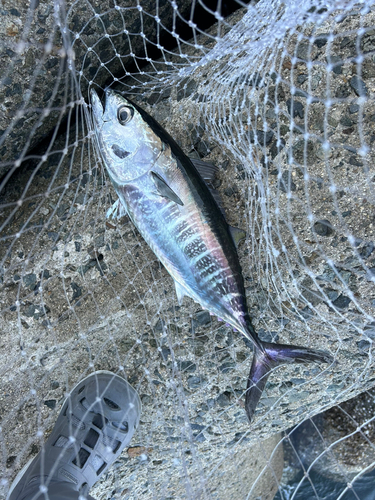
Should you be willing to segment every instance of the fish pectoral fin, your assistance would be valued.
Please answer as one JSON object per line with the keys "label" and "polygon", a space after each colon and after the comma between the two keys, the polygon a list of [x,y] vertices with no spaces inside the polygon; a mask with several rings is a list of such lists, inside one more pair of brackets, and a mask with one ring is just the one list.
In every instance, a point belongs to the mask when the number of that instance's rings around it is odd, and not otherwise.
{"label": "fish pectoral fin", "polygon": [[229,231],[231,235],[236,247],[237,247],[240,241],[246,238],[246,232],[240,229],[235,227],[229,226]]}
{"label": "fish pectoral fin", "polygon": [[163,197],[167,198],[182,206],[184,205],[180,198],[178,196],[170,187],[164,180],[160,175],[153,171],[150,171],[154,183],[157,189],[158,194]]}
{"label": "fish pectoral fin", "polygon": [[175,286],[178,302],[180,306],[182,303],[183,297],[186,295],[188,295],[185,289],[176,281],[175,282]]}
{"label": "fish pectoral fin", "polygon": [[108,209],[106,213],[106,217],[109,218],[118,219],[128,214],[126,209],[119,199],[117,199],[117,201]]}

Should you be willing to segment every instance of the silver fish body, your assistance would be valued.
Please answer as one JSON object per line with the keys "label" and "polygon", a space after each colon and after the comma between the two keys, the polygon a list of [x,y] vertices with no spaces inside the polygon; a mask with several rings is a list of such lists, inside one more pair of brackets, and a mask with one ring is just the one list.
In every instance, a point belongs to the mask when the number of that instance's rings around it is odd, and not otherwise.
{"label": "silver fish body", "polygon": [[105,110],[95,90],[91,92],[91,101],[97,140],[105,166],[119,198],[119,202],[150,247],[174,279],[179,302],[185,294],[198,302],[203,307],[224,320],[252,341],[255,347],[255,353],[249,377],[246,398],[246,410],[250,421],[271,369],[281,363],[315,361],[328,362],[331,358],[325,353],[300,347],[265,343],[260,340],[251,324],[247,308],[242,274],[235,243],[236,231],[228,225],[218,204],[196,168],[166,131],[146,112],[120,94],[107,89],[105,97]]}
{"label": "silver fish body", "polygon": [[[160,138],[144,119],[144,114],[132,104],[134,116],[127,126],[117,125],[117,109],[124,103],[124,98],[115,92],[106,91],[106,109],[98,136],[106,167],[121,202],[129,216],[143,237],[174,279],[179,296],[188,295],[210,311],[235,327],[251,338],[247,332],[245,295],[242,274],[235,245],[225,218],[205,183],[190,160],[182,153],[172,139]],[[155,174],[159,175],[178,197],[182,204],[160,194],[155,183]],[[106,115],[111,108],[115,120],[107,121]],[[97,96],[93,93],[92,102],[99,104]],[[115,153],[121,149],[121,159]],[[131,132],[125,135],[125,128]],[[119,132],[112,130],[121,127]]]}

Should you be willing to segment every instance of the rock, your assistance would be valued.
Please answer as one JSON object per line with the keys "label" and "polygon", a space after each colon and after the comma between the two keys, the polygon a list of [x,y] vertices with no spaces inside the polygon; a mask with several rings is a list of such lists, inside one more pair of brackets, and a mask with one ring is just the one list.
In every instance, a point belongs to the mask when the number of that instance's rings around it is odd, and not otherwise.
{"label": "rock", "polygon": [[345,127],[350,127],[354,125],[354,123],[349,116],[345,115],[340,119],[340,124]]}
{"label": "rock", "polygon": [[230,393],[228,392],[224,392],[217,397],[216,402],[219,406],[223,408],[230,405],[231,404],[230,399]]}
{"label": "rock", "polygon": [[270,148],[270,155],[272,158],[273,160],[280,152],[285,147],[286,141],[282,138],[279,140],[275,140],[272,144]]}
{"label": "rock", "polygon": [[203,386],[206,382],[205,378],[200,376],[189,376],[187,380],[188,387],[191,389],[197,389]]}
{"label": "rock", "polygon": [[345,84],[340,84],[337,88],[335,92],[335,97],[336,97],[340,99],[344,99],[350,96],[351,95],[351,91],[349,85]]}
{"label": "rock", "polygon": [[41,272],[40,277],[41,279],[46,280],[50,278],[51,276],[51,274],[49,270],[47,269],[45,269]]}
{"label": "rock", "polygon": [[193,325],[196,326],[203,326],[207,325],[211,323],[211,317],[208,311],[198,311],[200,312],[196,313],[195,318],[193,318]]}
{"label": "rock", "polygon": [[[225,148],[212,152],[213,161],[220,165],[221,193],[233,184],[242,187],[238,195],[224,198],[230,224],[241,223],[248,231],[248,244],[240,244],[239,251],[243,274],[254,278],[246,281],[249,310],[255,326],[279,333],[281,343],[293,343],[331,351],[337,361],[334,365],[289,365],[273,371],[266,387],[264,405],[260,404],[250,429],[242,406],[252,354],[239,333],[232,334],[201,310],[204,321],[195,335],[189,331],[200,307],[187,297],[178,309],[173,282],[128,218],[105,225],[105,211],[113,201],[107,196],[114,193],[110,182],[103,188],[97,184],[97,178],[87,172],[100,159],[93,154],[85,129],[82,143],[69,161],[42,164],[37,172],[18,173],[2,193],[3,221],[14,209],[15,219],[6,224],[3,243],[12,243],[10,256],[3,244],[0,276],[4,283],[1,294],[2,364],[7,367],[2,378],[2,437],[9,454],[18,458],[5,477],[11,481],[20,466],[28,461],[28,450],[23,447],[37,427],[48,434],[54,415],[42,404],[53,397],[59,402],[74,384],[96,369],[111,370],[128,378],[142,395],[143,417],[135,437],[140,444],[153,444],[158,467],[140,467],[137,457],[119,456],[120,467],[96,484],[94,498],[120,496],[112,491],[121,484],[136,485],[130,495],[142,498],[161,491],[172,498],[205,495],[210,498],[274,497],[284,461],[273,463],[282,453],[282,443],[275,439],[268,445],[261,440],[293,426],[322,407],[341,402],[352,391],[366,390],[373,383],[370,347],[363,324],[355,331],[350,325],[353,316],[370,324],[352,303],[342,312],[326,304],[351,290],[367,315],[375,311],[371,307],[373,283],[367,283],[362,266],[352,270],[348,286],[338,273],[337,261],[357,254],[371,237],[371,185],[365,185],[374,174],[362,176],[363,170],[350,167],[345,147],[361,148],[353,133],[351,144],[340,144],[342,126],[325,130],[335,155],[325,163],[318,161],[314,152],[315,134],[293,138],[285,110],[289,95],[279,102],[280,112],[269,118],[278,121],[268,149],[258,146],[249,147],[245,124],[233,158]],[[233,85],[233,94],[214,95],[197,106],[193,98],[176,100],[176,89],[172,87],[169,115],[165,113],[162,124],[177,139],[185,139],[186,123],[199,123],[200,114],[212,109],[227,111],[221,100],[232,99],[228,104],[248,104],[238,99]],[[280,189],[280,181],[257,165],[262,155],[271,158],[279,134],[288,143],[271,167],[281,176],[285,170],[288,189],[292,180],[299,189],[290,201]],[[309,230],[309,215],[330,219],[337,229],[331,238],[314,237]],[[314,284],[305,283],[307,293],[322,290],[323,299],[312,318],[313,307],[299,296],[306,273],[312,272]],[[104,233],[106,246],[100,249],[109,269],[103,277],[97,271],[98,261],[85,251]],[[265,89],[245,89],[255,96],[251,107],[258,105],[259,115],[252,123],[254,130],[263,128]],[[25,274],[34,273],[37,281],[46,266],[51,272],[47,282],[40,281],[44,292],[36,295],[22,281]],[[332,102],[337,122],[346,115],[354,94],[345,102]],[[357,250],[348,242],[339,239],[350,231],[365,238]],[[149,93],[136,100],[151,113],[168,105],[165,98],[149,110]],[[368,120],[374,112],[364,104],[363,136],[371,147]],[[34,316],[42,296],[52,311],[37,321]],[[60,216],[65,217],[76,203],[78,211],[62,221],[54,210],[64,203],[69,206]],[[299,71],[308,72],[304,64],[297,63],[294,73],[283,84],[286,91]],[[37,234],[34,228],[44,207],[50,211]],[[63,133],[52,147],[62,152],[66,137]],[[187,473],[192,490],[187,493],[180,475]],[[325,78],[324,73],[316,95],[324,98]],[[303,166],[288,166],[289,157],[299,157]],[[341,81],[333,73],[331,81],[333,94]],[[18,239],[13,238],[27,220],[31,223]],[[205,86],[201,76],[207,69],[198,67],[196,81]],[[252,176],[238,183],[238,174],[247,171]],[[293,156],[289,148],[299,140],[300,148]],[[330,196],[330,180],[337,184],[338,191]],[[74,302],[70,299],[79,286],[83,292]],[[298,98],[304,105],[305,118],[310,126],[307,103]],[[59,388],[51,392],[51,380],[59,382]],[[352,212],[345,220],[340,218],[340,211]],[[218,86],[211,73],[208,87]],[[339,242],[337,249],[329,246],[335,237]],[[69,150],[76,135],[69,133]],[[81,277],[80,266],[87,266],[87,272]],[[14,283],[13,275],[21,276],[21,282]],[[164,434],[165,427],[173,427],[173,432]],[[303,254],[312,259],[301,264]],[[32,316],[24,315],[30,304]],[[103,17],[103,23],[110,26],[110,19]],[[173,364],[178,359],[180,372]],[[23,197],[22,207],[15,205]],[[235,167],[240,162],[246,170]]]}
{"label": "rock", "polygon": [[373,340],[375,340],[375,323],[374,321],[369,323],[364,327],[364,333],[365,335]]}
{"label": "rock", "polygon": [[191,79],[185,79],[180,82],[177,89],[177,101],[179,101],[183,99],[188,97],[196,91],[198,86],[195,80]]}
{"label": "rock", "polygon": [[238,193],[238,187],[235,185],[229,187],[224,190],[224,194],[228,197],[231,197],[237,193]]}
{"label": "rock", "polygon": [[248,82],[249,87],[250,86],[253,86],[257,88],[262,87],[264,84],[262,75],[257,72],[254,72]]}
{"label": "rock", "polygon": [[315,223],[313,227],[313,231],[320,236],[322,236],[326,237],[331,235],[335,232],[331,224],[328,220],[324,219],[325,220],[319,220]]}
{"label": "rock", "polygon": [[72,291],[73,289],[73,294],[71,300],[73,301],[79,298],[82,294],[82,290],[80,286],[73,282],[71,284]]}
{"label": "rock", "polygon": [[359,255],[364,259],[366,259],[370,257],[375,248],[375,246],[374,242],[371,241],[363,246],[361,250],[359,251]]}
{"label": "rock", "polygon": [[211,146],[204,141],[203,140],[199,140],[195,145],[196,150],[199,154],[200,158],[203,158],[208,155],[211,151],[212,146]]}
{"label": "rock", "polygon": [[293,99],[288,99],[286,103],[289,114],[293,117],[297,117],[304,118],[304,108],[303,104],[298,101],[296,101]]}
{"label": "rock", "polygon": [[274,134],[272,130],[265,132],[261,130],[256,130],[256,131],[255,135],[253,131],[249,131],[249,139],[251,143],[255,143],[256,142],[260,144],[262,146],[267,145],[265,146],[269,145],[272,140]]}
{"label": "rock", "polygon": [[288,170],[289,171],[284,171],[280,180],[279,183],[280,190],[284,192],[284,193],[288,193],[292,191],[296,191],[297,188],[295,183],[293,181],[292,176],[290,171]]}
{"label": "rock", "polygon": [[357,157],[353,156],[352,155],[349,159],[349,164],[355,166],[361,166],[361,167],[363,166],[363,162],[359,161]]}
{"label": "rock", "polygon": [[105,244],[104,235],[102,234],[98,236],[94,239],[94,244],[95,248],[100,248],[104,246],[105,246]]}
{"label": "rock", "polygon": [[151,94],[149,98],[147,100],[148,104],[153,105],[159,102],[160,100],[167,99],[171,96],[171,88],[169,87],[164,89],[160,92],[156,92]]}
{"label": "rock", "polygon": [[[266,331],[262,328],[261,327],[258,331],[258,333],[262,341],[269,342],[277,343],[279,340],[279,336],[276,332]],[[281,323],[282,324],[285,326],[285,325],[290,321],[286,320]]]}
{"label": "rock", "polygon": [[37,320],[50,312],[50,308],[48,306],[44,305],[39,305],[29,304],[29,305],[25,307],[24,314],[28,317],[33,318]]}
{"label": "rock", "polygon": [[31,273],[29,274],[28,274],[23,277],[23,281],[24,285],[32,290],[33,290],[36,284],[37,279],[36,274],[32,273]]}
{"label": "rock", "polygon": [[221,373],[226,373],[231,371],[236,367],[236,363],[233,361],[228,361],[219,366],[219,371],[223,372]]}
{"label": "rock", "polygon": [[314,306],[315,306],[321,302],[322,302],[323,298],[324,298],[321,292],[312,289],[304,286],[301,284],[302,291],[301,294],[302,297],[309,302]]}
{"label": "rock", "polygon": [[310,61],[315,59],[316,54],[317,50],[315,46],[311,45],[309,42],[301,41],[297,46],[296,50],[296,54],[297,58],[303,61]]}
{"label": "rock", "polygon": [[186,372],[194,372],[196,369],[196,364],[189,360],[177,360],[177,364],[179,371]]}
{"label": "rock", "polygon": [[350,85],[355,92],[359,97],[368,97],[369,95],[368,90],[365,84],[362,79],[357,76],[353,76],[349,81]]}
{"label": "rock", "polygon": [[304,74],[299,74],[297,78],[297,82],[300,84],[302,84],[308,79],[308,75]]}
{"label": "rock", "polygon": [[359,105],[357,104],[351,104],[349,107],[349,112],[352,114],[357,113],[359,110]]}
{"label": "rock", "polygon": [[318,35],[314,41],[314,43],[319,49],[326,45],[329,35],[329,33],[322,33]]}
{"label": "rock", "polygon": [[292,147],[293,157],[297,163],[302,165],[305,163],[308,165],[312,165],[316,162],[315,145],[314,141],[309,140],[305,141],[306,140],[298,140]]}
{"label": "rock", "polygon": [[367,268],[366,278],[368,282],[372,281],[375,282],[375,267],[373,267],[368,269]]}
{"label": "rock", "polygon": [[364,53],[375,51],[375,29],[368,29],[370,30],[366,30],[365,34],[362,36],[360,44],[361,51]]}
{"label": "rock", "polygon": [[366,80],[375,77],[375,63],[374,56],[373,54],[372,58],[367,59],[367,57],[364,61],[362,67],[362,77]]}
{"label": "rock", "polygon": [[45,404],[48,408],[53,409],[56,407],[56,400],[54,399],[49,399],[51,400],[45,400],[44,402],[44,406]]}
{"label": "rock", "polygon": [[313,310],[308,306],[306,306],[302,309],[298,310],[298,314],[296,316],[297,319],[301,319],[298,317],[301,316],[307,321],[315,314]]}
{"label": "rock", "polygon": [[333,306],[338,309],[343,309],[347,308],[351,300],[350,298],[343,295],[340,295],[339,297],[332,302]]}
{"label": "rock", "polygon": [[[319,489],[317,473],[323,477],[320,488],[327,489],[327,478],[332,481],[336,481],[342,484],[352,480],[366,468],[369,472],[374,468],[375,458],[375,452],[372,445],[375,437],[375,427],[373,417],[375,411],[374,400],[374,389],[366,392],[307,420],[288,433],[293,447],[286,449],[286,457],[290,467],[300,471],[302,464],[303,470],[309,470],[309,476],[315,478],[314,487]],[[314,489],[316,495],[324,498],[324,492]],[[305,490],[306,498],[310,498],[310,493]],[[331,491],[334,491],[335,486],[331,485]],[[295,491],[291,483],[290,488]]]}
{"label": "rock", "polygon": [[327,57],[327,62],[332,65],[332,71],[337,75],[343,74],[342,73],[342,68],[344,63],[341,57],[340,56],[330,55],[331,56]]}
{"label": "rock", "polygon": [[165,323],[162,319],[158,319],[158,320],[153,328],[153,329],[155,333],[159,333],[163,332],[165,324]]}
{"label": "rock", "polygon": [[352,37],[343,37],[340,44],[340,50],[345,49],[347,53],[348,51],[349,53],[349,57],[354,57],[357,55],[356,42]]}
{"label": "rock", "polygon": [[366,355],[368,351],[371,346],[371,343],[367,340],[363,339],[361,340],[356,342],[356,344],[361,351],[365,351],[365,353]]}

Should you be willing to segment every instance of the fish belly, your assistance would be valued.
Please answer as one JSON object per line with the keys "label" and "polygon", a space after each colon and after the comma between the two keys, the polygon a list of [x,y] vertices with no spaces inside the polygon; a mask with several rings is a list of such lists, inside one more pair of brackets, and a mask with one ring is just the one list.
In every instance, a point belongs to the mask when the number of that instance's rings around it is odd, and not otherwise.
{"label": "fish belly", "polygon": [[174,202],[154,194],[153,184],[143,180],[138,186],[134,183],[124,186],[117,190],[121,201],[125,206],[130,218],[150,247],[174,279],[182,288],[186,295],[190,296],[204,308],[231,324],[241,331],[245,327],[246,305],[242,285],[240,270],[233,270],[233,264],[226,254],[225,249],[217,237],[214,230],[200,212],[195,201],[191,200],[182,206],[178,205]]}

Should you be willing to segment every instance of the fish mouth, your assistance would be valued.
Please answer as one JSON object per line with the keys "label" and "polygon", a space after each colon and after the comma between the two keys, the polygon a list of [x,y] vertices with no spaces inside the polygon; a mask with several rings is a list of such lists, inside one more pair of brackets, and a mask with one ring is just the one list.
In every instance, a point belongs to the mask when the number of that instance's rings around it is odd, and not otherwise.
{"label": "fish mouth", "polygon": [[110,97],[115,95],[116,93],[110,89],[106,89],[102,94],[102,97],[100,98],[96,90],[92,88],[90,91],[90,98],[92,111],[96,121],[97,125],[111,121],[111,110],[109,109],[111,106],[111,101]]}
{"label": "fish mouth", "polygon": [[94,117],[95,121],[97,125],[100,125],[100,122],[103,122],[104,108],[102,103],[97,93],[94,89],[90,89],[90,97],[92,113]]}

